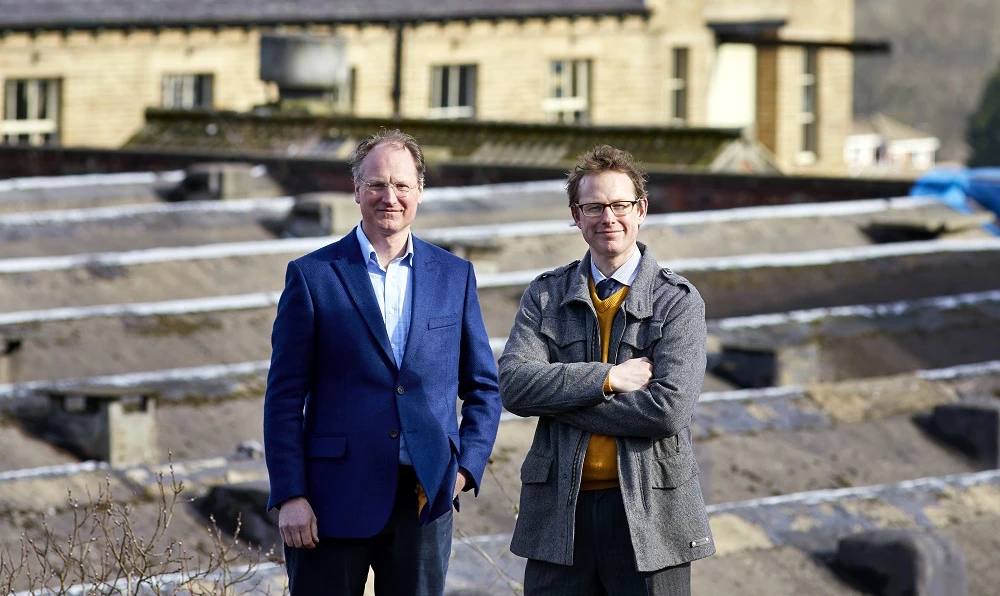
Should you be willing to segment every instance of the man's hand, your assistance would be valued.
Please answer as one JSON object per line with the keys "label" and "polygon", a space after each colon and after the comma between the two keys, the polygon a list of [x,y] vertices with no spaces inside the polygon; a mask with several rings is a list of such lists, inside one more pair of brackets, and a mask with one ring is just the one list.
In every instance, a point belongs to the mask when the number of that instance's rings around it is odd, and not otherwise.
{"label": "man's hand", "polygon": [[318,544],[318,531],[317,520],[311,506],[305,497],[295,497],[281,504],[279,512],[279,531],[283,541],[290,547],[312,549]]}
{"label": "man's hand", "polygon": [[453,495],[453,499],[457,497],[464,488],[466,483],[466,478],[463,472],[459,469],[456,479]]}
{"label": "man's hand", "polygon": [[628,360],[611,368],[609,375],[609,381],[613,392],[627,392],[645,389],[652,377],[652,361],[648,358],[642,357]]}

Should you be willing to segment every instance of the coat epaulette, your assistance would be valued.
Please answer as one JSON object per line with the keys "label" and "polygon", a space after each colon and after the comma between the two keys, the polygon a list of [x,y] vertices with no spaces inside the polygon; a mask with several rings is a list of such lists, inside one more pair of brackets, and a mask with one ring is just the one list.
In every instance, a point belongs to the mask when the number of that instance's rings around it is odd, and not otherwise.
{"label": "coat epaulette", "polygon": [[662,277],[670,284],[683,289],[690,293],[693,288],[693,284],[684,277],[677,274],[667,267],[663,267],[660,271]]}
{"label": "coat epaulette", "polygon": [[552,270],[542,273],[535,278],[534,281],[538,281],[550,277],[554,277],[563,275],[568,271],[575,268],[579,265],[580,261],[578,260],[565,265],[564,265]]}

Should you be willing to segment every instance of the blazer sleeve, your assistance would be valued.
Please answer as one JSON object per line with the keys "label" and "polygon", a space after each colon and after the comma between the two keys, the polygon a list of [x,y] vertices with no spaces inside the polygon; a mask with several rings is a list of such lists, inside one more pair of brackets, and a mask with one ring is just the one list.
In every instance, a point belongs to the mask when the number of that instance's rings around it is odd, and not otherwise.
{"label": "blazer sleeve", "polygon": [[582,408],[557,415],[558,420],[590,432],[611,436],[625,437],[662,438],[675,435],[690,424],[702,387],[706,366],[706,327],[704,302],[696,290],[685,295],[672,306],[667,317],[662,324],[662,334],[650,357],[653,361],[653,377],[645,390],[614,394],[611,399],[589,408]]}
{"label": "blazer sleeve", "polygon": [[458,465],[470,473],[473,483],[472,489],[478,494],[484,472],[496,438],[502,406],[500,400],[495,362],[478,301],[476,277],[471,263],[467,263],[467,271],[458,376],[459,397],[462,401],[460,436],[461,445]]}
{"label": "blazer sleeve", "polygon": [[307,495],[303,430],[304,407],[313,374],[314,352],[314,306],[307,283],[298,265],[293,261],[288,264],[284,289],[280,297],[271,339],[272,355],[264,402],[264,435],[265,457],[270,479],[271,492],[268,506],[269,510],[294,497]]}
{"label": "blazer sleeve", "polygon": [[599,362],[586,362],[564,363],[550,361],[547,343],[541,332],[541,310],[535,298],[536,287],[533,281],[522,296],[520,305],[504,351],[499,361],[501,395],[504,407],[509,411],[519,416],[552,416],[604,403],[610,397],[604,394],[604,382],[613,365]]}

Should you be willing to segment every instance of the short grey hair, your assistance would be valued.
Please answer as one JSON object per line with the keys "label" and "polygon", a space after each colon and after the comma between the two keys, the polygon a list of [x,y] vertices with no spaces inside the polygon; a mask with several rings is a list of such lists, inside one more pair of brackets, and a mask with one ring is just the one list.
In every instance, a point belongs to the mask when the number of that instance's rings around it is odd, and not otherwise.
{"label": "short grey hair", "polygon": [[362,162],[372,150],[381,145],[387,145],[408,150],[412,157],[415,165],[418,177],[418,186],[423,189],[426,170],[426,166],[422,150],[417,140],[412,136],[397,129],[388,129],[384,128],[362,140],[351,155],[349,160],[353,178],[356,183],[360,182],[360,170]]}

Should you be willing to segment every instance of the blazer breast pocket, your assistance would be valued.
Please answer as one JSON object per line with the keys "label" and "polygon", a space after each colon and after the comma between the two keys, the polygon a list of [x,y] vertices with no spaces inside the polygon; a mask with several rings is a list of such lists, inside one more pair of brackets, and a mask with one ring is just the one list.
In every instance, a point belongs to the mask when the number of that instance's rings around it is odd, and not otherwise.
{"label": "blazer breast pocket", "polygon": [[461,320],[461,314],[457,313],[436,317],[432,317],[428,319],[428,329],[431,330],[454,326],[459,324]]}

